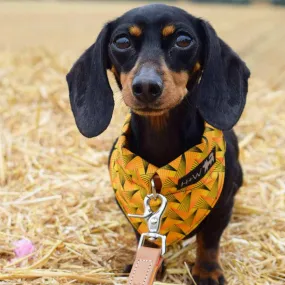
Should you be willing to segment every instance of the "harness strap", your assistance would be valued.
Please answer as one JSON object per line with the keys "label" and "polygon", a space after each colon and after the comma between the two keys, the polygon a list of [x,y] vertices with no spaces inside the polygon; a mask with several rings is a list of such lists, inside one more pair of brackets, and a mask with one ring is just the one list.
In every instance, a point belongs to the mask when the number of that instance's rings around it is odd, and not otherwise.
{"label": "harness strap", "polygon": [[[167,245],[175,243],[186,237],[196,229],[207,216],[215,206],[222,192],[225,176],[225,161],[226,143],[224,137],[223,132],[205,123],[204,130],[200,143],[190,148],[173,160],[164,166],[158,167],[150,163],[130,150],[128,140],[131,130],[130,116],[129,115],[123,128],[121,136],[119,137],[111,155],[109,167],[111,180],[112,184],[118,203],[130,222],[140,235],[149,232],[153,233],[153,231],[148,231],[151,213],[159,207],[159,203],[154,201],[149,205],[149,212],[146,212],[145,208],[144,199],[149,195],[153,194],[155,201],[159,194],[167,198],[167,205],[159,230],[155,233],[165,236]],[[158,245],[162,244],[156,239],[152,241]],[[141,222],[137,222],[137,218],[144,218]]]}
{"label": "harness strap", "polygon": [[128,281],[127,285],[152,285],[153,283],[158,270],[159,269],[163,259],[161,255],[161,249],[159,248],[152,248],[141,246],[137,251],[136,258],[131,271]]}
{"label": "harness strap", "polygon": [[155,186],[157,192],[159,193],[161,192],[162,184],[160,177],[159,178],[158,174],[155,174],[153,177],[154,182]]}

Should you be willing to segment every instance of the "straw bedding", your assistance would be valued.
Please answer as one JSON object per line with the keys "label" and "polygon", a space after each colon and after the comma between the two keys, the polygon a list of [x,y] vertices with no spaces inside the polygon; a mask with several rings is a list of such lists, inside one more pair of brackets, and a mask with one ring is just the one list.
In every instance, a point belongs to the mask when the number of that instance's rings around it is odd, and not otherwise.
{"label": "straw bedding", "polygon": [[[0,284],[63,284],[124,283],[127,279],[119,274],[126,263],[131,263],[136,247],[134,234],[115,203],[106,165],[109,150],[115,137],[119,134],[126,110],[115,86],[116,109],[112,123],[108,130],[98,138],[89,140],[82,137],[76,128],[69,106],[65,75],[74,59],[74,55],[64,53],[58,54],[42,49],[35,49],[12,53],[1,53],[0,60],[0,220]],[[237,197],[232,221],[223,236],[221,244],[221,262],[230,285],[239,284],[285,284],[285,131],[285,90],[273,91],[264,83],[252,78],[250,85],[250,91],[246,110],[236,129],[240,141],[241,159],[245,175],[244,185]],[[190,283],[191,279],[183,261],[195,262],[195,239],[191,239],[169,249],[167,253],[167,272],[162,282],[175,284]],[[22,238],[28,238],[34,243],[36,250],[30,255],[20,259],[15,259],[14,242]]]}

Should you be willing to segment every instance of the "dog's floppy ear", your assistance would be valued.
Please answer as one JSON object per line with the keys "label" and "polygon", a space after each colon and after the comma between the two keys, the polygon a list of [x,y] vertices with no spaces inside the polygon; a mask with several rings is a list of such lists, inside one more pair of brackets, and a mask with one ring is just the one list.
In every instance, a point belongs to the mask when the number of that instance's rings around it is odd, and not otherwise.
{"label": "dog's floppy ear", "polygon": [[114,103],[113,94],[107,77],[108,61],[108,47],[109,29],[107,24],[100,33],[95,43],[87,49],[75,63],[70,71],[67,75],[67,79],[71,106],[78,129],[83,135],[90,138],[98,135],[104,131],[109,125],[112,115],[114,107]]}
{"label": "dog's floppy ear", "polygon": [[208,123],[221,130],[230,130],[237,122],[241,115],[245,105],[248,86],[248,80],[250,73],[246,65],[239,57],[226,43],[219,39],[214,30],[209,23],[199,19],[200,24],[202,28],[202,33],[204,48],[204,55],[203,72],[200,83],[197,89],[198,94],[197,101],[198,108],[202,116]]}

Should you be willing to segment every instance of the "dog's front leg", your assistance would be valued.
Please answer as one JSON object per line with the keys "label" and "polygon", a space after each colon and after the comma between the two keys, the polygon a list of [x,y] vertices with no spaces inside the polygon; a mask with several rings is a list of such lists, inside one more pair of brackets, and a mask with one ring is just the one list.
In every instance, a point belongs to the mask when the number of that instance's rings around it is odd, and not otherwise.
{"label": "dog's front leg", "polygon": [[219,243],[210,245],[208,245],[204,236],[205,235],[204,231],[197,234],[197,252],[195,264],[192,269],[192,274],[197,285],[214,285],[218,284],[220,285],[224,284],[224,279],[222,270],[219,264],[218,255],[219,257]]}
{"label": "dog's front leg", "polygon": [[219,208],[213,209],[211,213],[205,222],[201,231],[197,235],[197,247],[196,260],[194,265],[192,269],[192,274],[197,285],[221,285],[225,284],[225,279],[223,275],[223,272],[219,263],[219,245],[221,236],[224,230],[228,224],[231,216],[233,203],[234,202],[226,204],[228,205],[224,208]]}

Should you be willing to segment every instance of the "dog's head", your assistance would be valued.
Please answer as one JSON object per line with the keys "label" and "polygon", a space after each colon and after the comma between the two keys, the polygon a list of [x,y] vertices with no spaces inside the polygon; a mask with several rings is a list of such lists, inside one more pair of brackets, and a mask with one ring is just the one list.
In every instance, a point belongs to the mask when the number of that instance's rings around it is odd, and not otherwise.
{"label": "dog's head", "polygon": [[250,74],[245,64],[233,50],[217,36],[210,24],[201,19],[193,17],[181,9],[160,4],[156,4],[133,9],[117,19],[105,25],[94,44],[86,50],[74,65],[67,76],[71,105],[78,128],[83,135],[89,137],[97,136],[105,130],[109,124],[113,113],[114,103],[113,94],[107,78],[107,68],[114,73],[117,82],[122,91],[123,99],[133,112],[143,116],[162,116],[181,103],[185,99],[195,105],[205,121],[219,129],[228,130],[236,124],[244,108],[248,86],[247,82]]}

